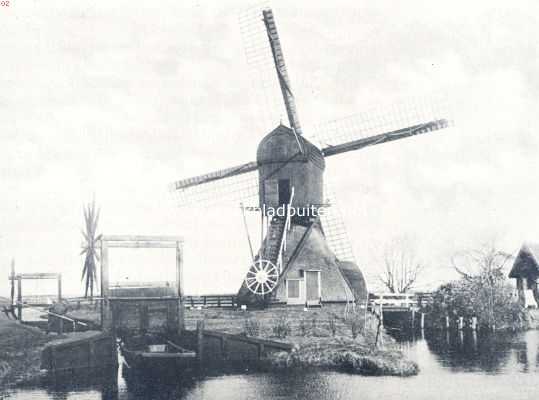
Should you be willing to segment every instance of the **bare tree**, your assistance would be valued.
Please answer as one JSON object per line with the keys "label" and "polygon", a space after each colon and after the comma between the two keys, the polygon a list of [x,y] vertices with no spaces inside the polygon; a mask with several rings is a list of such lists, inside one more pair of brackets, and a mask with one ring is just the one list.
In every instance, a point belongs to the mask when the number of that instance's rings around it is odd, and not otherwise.
{"label": "bare tree", "polygon": [[412,289],[416,283],[420,273],[424,270],[424,266],[418,261],[410,241],[404,238],[400,238],[392,241],[385,247],[383,255],[383,261],[384,269],[383,273],[379,275],[379,279],[388,290],[393,293],[404,293]]}
{"label": "bare tree", "polygon": [[491,280],[500,275],[504,275],[503,271],[508,262],[514,257],[510,254],[497,249],[495,242],[491,241],[483,244],[478,248],[459,252],[452,256],[451,261],[452,266],[463,279],[470,281],[475,280],[479,278]]}

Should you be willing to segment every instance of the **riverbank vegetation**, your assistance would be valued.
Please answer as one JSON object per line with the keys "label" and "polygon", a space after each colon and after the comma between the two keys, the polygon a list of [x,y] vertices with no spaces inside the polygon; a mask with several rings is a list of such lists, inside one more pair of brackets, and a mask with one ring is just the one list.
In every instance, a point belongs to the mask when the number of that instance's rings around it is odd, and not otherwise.
{"label": "riverbank vegetation", "polygon": [[251,311],[242,311],[210,309],[186,311],[186,329],[195,329],[197,320],[204,319],[206,329],[287,342],[295,345],[292,352],[282,352],[271,354],[264,364],[272,369],[312,368],[333,370],[366,375],[384,375],[407,376],[418,374],[418,365],[407,359],[397,350],[395,341],[390,336],[379,330],[379,322],[377,318],[363,310],[356,312],[351,311],[344,317],[344,306],[326,306],[322,308],[305,311],[301,308],[280,307]]}
{"label": "riverbank vegetation", "polygon": [[41,375],[40,364],[41,366],[41,353],[45,345],[51,338],[37,328],[25,326],[17,322],[8,320],[0,316],[0,386],[11,386],[37,377]]}
{"label": "riverbank vegetation", "polygon": [[490,330],[508,329],[517,330],[528,328],[530,324],[530,319],[526,310],[521,306],[515,293],[515,289],[507,277],[507,267],[513,256],[497,249],[492,245],[485,245],[480,248],[460,253],[454,256],[452,260],[452,266],[460,275],[459,279],[441,286],[433,293],[432,315],[436,315],[440,319],[433,321],[436,325],[444,325],[446,316],[452,319],[462,317],[467,320],[476,317],[479,329]]}

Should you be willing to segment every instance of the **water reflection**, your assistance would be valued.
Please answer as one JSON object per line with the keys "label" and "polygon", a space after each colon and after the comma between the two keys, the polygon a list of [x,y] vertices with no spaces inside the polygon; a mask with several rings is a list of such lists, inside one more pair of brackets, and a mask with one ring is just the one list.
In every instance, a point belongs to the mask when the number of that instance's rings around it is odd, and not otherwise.
{"label": "water reflection", "polygon": [[[455,372],[480,372],[496,374],[502,373],[512,370],[517,370],[521,372],[539,372],[539,331],[530,331],[518,334],[498,332],[494,334],[479,334],[473,331],[436,331],[424,333],[395,335],[401,349],[406,352],[414,350],[414,354],[420,352],[424,356],[433,356],[437,365]],[[422,363],[429,365],[433,363]]]}
{"label": "water reflection", "polygon": [[113,374],[105,377],[61,380],[53,381],[36,388],[19,389],[3,395],[15,399],[64,399],[103,400],[174,399],[196,400],[217,399],[221,400],[234,399],[294,399],[315,398],[323,400],[341,399],[345,400],[362,399],[396,398],[451,400],[478,398],[501,399],[527,399],[538,397],[537,382],[539,378],[539,330],[516,334],[477,335],[472,332],[440,332],[421,333],[408,337],[399,337],[399,345],[404,353],[419,364],[421,371],[417,377],[407,378],[381,377],[368,377],[328,372],[312,372],[301,371],[282,373],[268,373],[232,370],[209,374],[176,375],[172,377],[155,377],[151,379],[131,374],[121,368],[117,377]]}

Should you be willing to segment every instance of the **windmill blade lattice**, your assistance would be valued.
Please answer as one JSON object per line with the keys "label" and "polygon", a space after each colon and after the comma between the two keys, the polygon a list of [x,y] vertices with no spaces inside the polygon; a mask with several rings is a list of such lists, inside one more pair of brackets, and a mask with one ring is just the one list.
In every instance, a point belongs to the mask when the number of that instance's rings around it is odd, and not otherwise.
{"label": "windmill blade lattice", "polygon": [[324,188],[324,194],[325,200],[329,205],[321,216],[322,226],[326,240],[330,248],[340,261],[345,261],[356,262],[352,247],[341,212],[337,203],[335,193],[332,187],[325,183]]}
{"label": "windmill blade lattice", "polygon": [[249,77],[252,87],[253,104],[257,106],[257,124],[261,132],[269,132],[281,121],[286,121],[287,113],[280,89],[279,79],[275,70],[275,65],[265,26],[263,22],[263,11],[268,10],[269,6],[266,1],[258,5],[246,9],[239,14],[239,22]]}
{"label": "windmill blade lattice", "polygon": [[170,189],[178,206],[198,205],[203,206],[230,201],[236,202],[252,198],[258,195],[258,178],[257,165],[253,162],[236,167],[230,168],[199,176],[178,181],[171,184]]}
{"label": "windmill blade lattice", "polygon": [[243,201],[258,196],[258,176],[256,171],[252,171],[241,175],[232,176],[222,180],[217,180],[181,189],[172,190],[173,195],[178,206],[205,206],[218,203]]}
{"label": "windmill blade lattice", "polygon": [[[338,154],[327,151],[336,146],[344,146],[348,143],[369,138],[377,139],[377,135],[381,135],[390,132],[402,132],[411,127],[417,128],[414,132],[410,132],[407,136],[445,128],[452,125],[452,121],[447,117],[452,115],[452,108],[445,95],[432,96],[412,99],[403,102],[386,106],[381,106],[367,110],[351,116],[322,123],[315,126],[310,139],[326,151],[327,155]],[[367,141],[367,145],[379,144],[388,140]],[[358,148],[349,148],[353,151]]]}

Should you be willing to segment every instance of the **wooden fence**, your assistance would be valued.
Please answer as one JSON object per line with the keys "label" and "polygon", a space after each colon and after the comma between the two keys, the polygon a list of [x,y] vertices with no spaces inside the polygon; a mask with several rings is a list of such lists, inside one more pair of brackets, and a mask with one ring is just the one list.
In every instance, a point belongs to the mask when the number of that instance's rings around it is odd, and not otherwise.
{"label": "wooden fence", "polygon": [[184,296],[183,301],[185,307],[189,307],[196,308],[200,307],[203,308],[213,308],[217,307],[224,308],[233,308],[237,307],[237,302],[236,295],[228,294],[222,295],[212,295],[190,296]]}
{"label": "wooden fence", "polygon": [[289,352],[293,349],[293,345],[289,343],[280,342],[241,335],[209,330],[204,329],[204,325],[203,321],[198,321],[196,331],[182,331],[181,344],[196,351],[200,362],[205,363],[219,361],[256,361],[264,358],[269,354],[274,352],[285,351]]}
{"label": "wooden fence", "polygon": [[369,293],[369,308],[373,309],[373,308],[381,306],[385,310],[413,310],[411,309],[419,310],[433,303],[432,294],[427,292],[418,292],[416,293]]}

